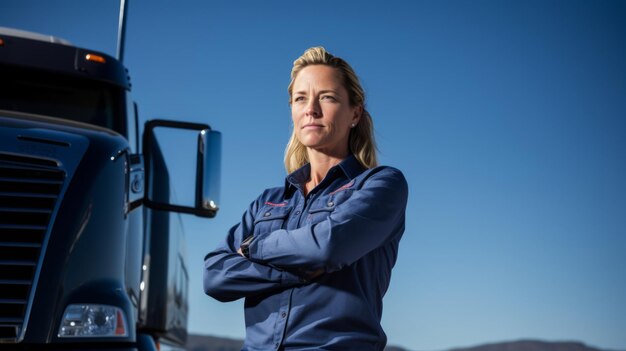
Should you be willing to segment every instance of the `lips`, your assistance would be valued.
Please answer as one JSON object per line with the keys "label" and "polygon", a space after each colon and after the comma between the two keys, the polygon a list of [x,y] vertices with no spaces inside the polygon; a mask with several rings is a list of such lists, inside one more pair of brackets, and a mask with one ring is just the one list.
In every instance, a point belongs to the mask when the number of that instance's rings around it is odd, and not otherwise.
{"label": "lips", "polygon": [[310,123],[312,124],[307,124],[302,127],[302,129],[306,129],[309,128],[313,129],[317,128],[321,128],[324,126],[320,124]]}

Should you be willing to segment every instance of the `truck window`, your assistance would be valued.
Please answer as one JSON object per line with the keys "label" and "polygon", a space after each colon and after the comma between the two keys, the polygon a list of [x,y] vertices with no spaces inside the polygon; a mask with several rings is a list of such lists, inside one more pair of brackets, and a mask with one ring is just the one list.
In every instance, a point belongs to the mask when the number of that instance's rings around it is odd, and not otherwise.
{"label": "truck window", "polygon": [[125,112],[124,90],[116,86],[97,81],[71,76],[30,69],[4,66],[0,65],[0,110],[9,110],[67,119],[99,126],[114,130],[125,136]]}

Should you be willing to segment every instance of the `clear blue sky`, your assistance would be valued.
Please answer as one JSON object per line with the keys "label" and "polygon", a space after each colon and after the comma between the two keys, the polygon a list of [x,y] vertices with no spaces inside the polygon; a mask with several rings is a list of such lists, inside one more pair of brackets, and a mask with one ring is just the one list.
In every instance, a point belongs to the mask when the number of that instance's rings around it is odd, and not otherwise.
{"label": "clear blue sky", "polygon": [[[310,46],[322,45],[351,63],[363,81],[375,127],[382,162],[403,169],[410,186],[407,225],[384,310],[383,325],[391,343],[415,350],[436,350],[511,339],[579,340],[598,347],[626,350],[626,1],[531,0],[527,1],[273,1],[164,1],[130,0],[126,58],[143,121],[158,117],[209,123],[223,133],[223,172],[221,212],[214,221],[184,216],[190,264],[190,332],[243,338],[243,303],[220,304],[202,294],[202,257],[223,239],[228,228],[237,222],[245,208],[264,188],[283,183],[282,154],[291,128],[286,90],[292,61]],[[0,25],[57,35],[79,45],[115,54],[118,1],[78,0],[71,1],[1,0]],[[180,150],[180,164],[192,160]],[[184,193],[187,181],[175,185]],[[170,149],[179,150],[176,143],[168,143]]]}

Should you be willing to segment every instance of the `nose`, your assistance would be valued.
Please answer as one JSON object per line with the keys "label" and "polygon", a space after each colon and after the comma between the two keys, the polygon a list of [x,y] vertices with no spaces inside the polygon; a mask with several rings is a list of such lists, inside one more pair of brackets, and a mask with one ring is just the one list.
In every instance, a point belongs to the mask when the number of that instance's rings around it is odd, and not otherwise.
{"label": "nose", "polygon": [[321,117],[321,110],[318,99],[310,99],[306,107],[306,108],[305,112],[307,116],[316,117]]}

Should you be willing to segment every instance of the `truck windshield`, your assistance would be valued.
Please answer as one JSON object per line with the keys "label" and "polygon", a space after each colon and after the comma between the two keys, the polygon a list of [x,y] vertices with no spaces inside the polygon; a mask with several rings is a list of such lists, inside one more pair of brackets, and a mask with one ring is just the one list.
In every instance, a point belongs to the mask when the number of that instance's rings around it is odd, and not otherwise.
{"label": "truck windshield", "polygon": [[125,134],[123,89],[116,86],[92,80],[47,72],[38,70],[10,67],[0,65],[0,110],[9,110],[67,119],[99,126],[114,130],[123,135]]}

